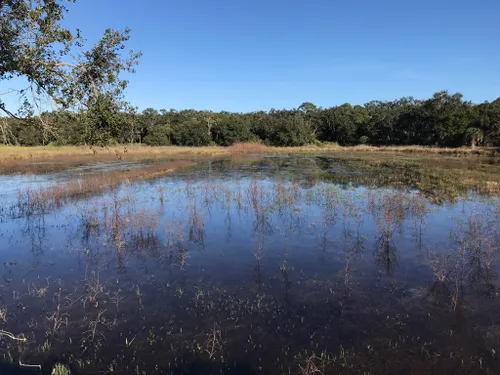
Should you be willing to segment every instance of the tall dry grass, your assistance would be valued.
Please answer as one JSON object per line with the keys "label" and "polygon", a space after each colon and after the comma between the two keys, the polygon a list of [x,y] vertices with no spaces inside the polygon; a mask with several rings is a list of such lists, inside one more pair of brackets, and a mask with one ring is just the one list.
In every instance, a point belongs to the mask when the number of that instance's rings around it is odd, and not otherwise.
{"label": "tall dry grass", "polygon": [[141,145],[118,145],[109,147],[89,146],[38,146],[34,147],[16,146],[0,146],[0,159],[26,160],[37,159],[48,159],[63,156],[77,157],[110,158],[115,158],[117,154],[129,157],[160,157],[174,155],[210,155],[223,154],[226,152],[225,148],[216,146],[194,147],[173,146],[157,147],[153,147]]}
{"label": "tall dry grass", "polygon": [[160,147],[153,147],[138,145],[122,145],[106,147],[74,146],[64,146],[58,147],[54,146],[34,147],[10,146],[0,146],[0,173],[15,173],[19,172],[42,173],[60,170],[68,167],[96,162],[125,161],[133,161],[157,159],[181,159],[220,156],[226,154],[226,149],[221,147],[180,147],[176,146]]}
{"label": "tall dry grass", "polygon": [[0,162],[15,160],[41,160],[52,159],[61,157],[103,159],[113,159],[120,155],[129,158],[152,158],[170,156],[200,156],[223,155],[229,153],[262,152],[273,152],[284,153],[291,152],[344,151],[353,151],[374,152],[378,151],[387,152],[422,153],[461,155],[500,155],[500,149],[488,147],[470,147],[448,148],[425,146],[371,146],[367,145],[347,146],[340,146],[336,144],[323,144],[294,147],[281,147],[269,146],[256,142],[236,143],[228,147],[214,146],[191,147],[183,146],[171,146],[155,147],[140,145],[121,145],[105,147],[79,146],[38,146],[34,147],[14,146],[0,146]]}
{"label": "tall dry grass", "polygon": [[250,142],[248,143],[235,143],[232,145],[228,147],[227,151],[231,154],[254,153],[259,153],[268,152],[269,148],[265,145],[260,143],[254,142]]}
{"label": "tall dry grass", "polygon": [[127,181],[131,181],[154,178],[174,172],[177,169],[189,166],[191,163],[184,161],[175,161],[171,162],[148,166],[131,170],[121,171],[116,170],[103,173],[88,175],[59,184],[46,187],[40,187],[37,189],[27,189],[18,192],[18,200],[17,204],[20,216],[28,216],[35,213],[44,212],[52,207],[56,207],[72,199],[78,199],[105,192],[107,190],[114,188]]}
{"label": "tall dry grass", "polygon": [[389,146],[379,147],[363,145],[344,147],[333,144],[322,144],[297,147],[270,147],[257,142],[253,143],[236,143],[229,147],[210,146],[200,147],[184,147],[178,146],[152,147],[140,145],[124,145],[105,147],[75,146],[50,146],[38,147],[0,146],[0,173],[32,172],[36,173],[53,171],[63,169],[69,166],[86,164],[93,162],[118,161],[132,161],[163,158],[176,159],[233,156],[249,154],[303,154],[352,153],[395,153],[424,155],[465,156],[500,156],[500,150],[495,148],[474,147],[445,148],[422,146]]}
{"label": "tall dry grass", "polygon": [[265,152],[282,154],[291,153],[337,153],[360,152],[368,153],[372,152],[391,153],[407,153],[429,155],[434,154],[438,155],[459,156],[500,156],[500,149],[485,147],[477,147],[473,148],[469,147],[452,148],[448,148],[425,146],[370,146],[366,145],[348,146],[341,146],[334,144],[316,145],[309,145],[297,147],[268,147]]}
{"label": "tall dry grass", "polygon": [[448,148],[428,146],[381,146],[381,147],[362,145],[357,145],[359,146],[346,147],[342,149],[348,149],[352,151],[377,151],[409,153],[435,154],[448,155],[477,155],[500,156],[500,151],[498,148],[486,147],[468,147]]}
{"label": "tall dry grass", "polygon": [[372,152],[401,153],[428,154],[455,156],[500,156],[500,149],[485,147],[470,147],[448,148],[425,146],[371,146],[367,145],[347,146],[340,146],[337,144],[324,144],[310,145],[295,147],[283,147],[267,146],[260,143],[235,143],[226,150],[231,154],[260,153],[283,154],[306,153],[337,153],[360,152],[368,153]]}

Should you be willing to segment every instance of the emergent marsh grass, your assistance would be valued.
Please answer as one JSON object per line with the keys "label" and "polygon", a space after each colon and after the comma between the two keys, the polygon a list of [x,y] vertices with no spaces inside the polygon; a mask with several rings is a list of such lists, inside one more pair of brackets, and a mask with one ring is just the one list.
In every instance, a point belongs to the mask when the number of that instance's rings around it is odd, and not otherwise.
{"label": "emergent marsh grass", "polygon": [[228,147],[213,146],[195,147],[169,146],[159,147],[152,147],[140,145],[119,145],[102,147],[96,146],[43,146],[32,147],[6,146],[0,145],[0,173],[4,174],[17,173],[44,173],[58,171],[91,163],[102,162],[130,162],[172,159],[198,159],[210,157],[228,157],[236,155],[258,154],[263,155],[306,155],[329,154],[342,157],[351,154],[380,154],[388,156],[396,154],[434,155],[472,157],[477,156],[494,157],[500,154],[497,148],[475,147],[447,148],[416,146],[394,146],[378,147],[363,145],[348,147],[341,147],[335,144],[329,144],[311,145],[299,147],[269,147],[259,143],[238,143]]}
{"label": "emergent marsh grass", "polygon": [[246,156],[146,162],[121,161],[78,168],[65,167],[65,172],[40,175],[10,175],[0,177],[0,362],[38,366],[48,373],[56,361],[60,370],[84,374],[106,373],[141,374],[458,374],[499,372],[500,310],[498,267],[500,234],[500,168],[495,158],[452,158],[358,152],[344,155]]}

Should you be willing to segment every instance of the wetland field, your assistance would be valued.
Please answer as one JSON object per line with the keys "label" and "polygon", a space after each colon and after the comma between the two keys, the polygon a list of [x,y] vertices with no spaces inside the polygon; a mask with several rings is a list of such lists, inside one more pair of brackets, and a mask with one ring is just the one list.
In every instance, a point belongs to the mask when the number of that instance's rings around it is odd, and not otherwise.
{"label": "wetland field", "polygon": [[298,374],[500,374],[500,158],[493,156],[452,156],[433,154],[355,152],[331,154],[206,154],[128,160],[124,152],[114,159],[79,162],[59,160],[37,161],[28,156],[3,167],[0,177],[0,373],[67,374]]}

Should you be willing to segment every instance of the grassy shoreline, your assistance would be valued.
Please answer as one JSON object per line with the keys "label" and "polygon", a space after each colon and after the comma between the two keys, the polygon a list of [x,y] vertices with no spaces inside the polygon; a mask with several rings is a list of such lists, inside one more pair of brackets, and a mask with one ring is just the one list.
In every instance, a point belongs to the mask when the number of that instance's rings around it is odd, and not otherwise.
{"label": "grassy shoreline", "polygon": [[213,146],[193,147],[174,146],[160,147],[154,147],[139,145],[119,145],[107,147],[72,146],[38,146],[34,147],[16,146],[0,146],[0,174],[25,173],[47,173],[92,163],[103,162],[171,161],[176,160],[194,160],[208,158],[219,158],[252,155],[318,155],[347,156],[359,155],[365,157],[392,157],[392,155],[409,155],[436,159],[434,155],[444,158],[475,157],[500,157],[500,149],[492,148],[444,148],[417,146],[393,146],[379,147],[362,145],[358,146],[344,147],[332,144],[326,145],[311,145],[299,147],[268,147],[264,145],[255,143],[238,144],[228,147]]}
{"label": "grassy shoreline", "polygon": [[151,158],[177,156],[217,156],[242,153],[284,154],[291,153],[316,153],[369,152],[409,153],[460,156],[500,156],[500,149],[495,148],[475,147],[446,148],[423,146],[370,146],[364,145],[352,146],[324,145],[310,145],[298,147],[268,147],[258,144],[239,144],[231,147],[211,146],[192,147],[180,146],[173,146],[155,147],[139,145],[119,145],[106,147],[72,146],[36,146],[32,147],[22,146],[0,146],[0,160],[5,161],[11,160],[52,159],[63,156],[90,158],[97,160],[101,159],[134,158]]}

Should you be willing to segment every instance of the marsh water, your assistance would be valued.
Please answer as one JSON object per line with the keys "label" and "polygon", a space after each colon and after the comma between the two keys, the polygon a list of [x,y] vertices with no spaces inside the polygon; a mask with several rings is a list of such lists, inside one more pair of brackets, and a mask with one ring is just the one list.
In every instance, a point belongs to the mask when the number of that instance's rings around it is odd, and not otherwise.
{"label": "marsh water", "polygon": [[395,156],[382,160],[320,156],[278,156],[196,161],[191,166],[154,179],[126,182],[101,194],[69,199],[54,205],[34,204],[25,193],[63,185],[71,180],[117,168],[141,168],[143,164],[114,163],[80,167],[49,174],[15,174],[0,176],[0,332],[8,332],[17,339],[0,334],[0,358],[3,363],[39,365],[49,374],[54,363],[64,363],[75,374],[303,374],[499,374],[500,320],[498,265],[500,234],[498,191],[500,170],[495,159],[423,159]]}

